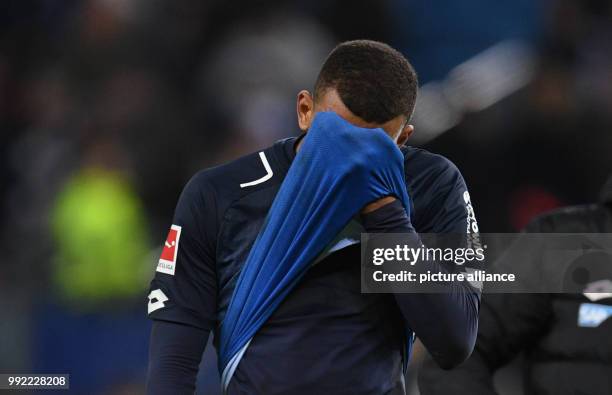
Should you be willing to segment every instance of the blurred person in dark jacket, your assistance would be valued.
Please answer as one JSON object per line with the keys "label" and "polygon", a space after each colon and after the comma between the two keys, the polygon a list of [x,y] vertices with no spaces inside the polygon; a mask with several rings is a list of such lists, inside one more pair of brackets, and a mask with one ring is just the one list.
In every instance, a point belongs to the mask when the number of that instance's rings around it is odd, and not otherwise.
{"label": "blurred person in dark jacket", "polygon": [[[422,395],[453,394],[497,394],[493,379],[494,373],[512,360],[521,352],[525,352],[524,383],[525,392],[529,394],[612,394],[612,306],[612,289],[598,288],[593,294],[588,290],[590,283],[581,293],[569,294],[534,293],[524,294],[490,294],[483,297],[476,346],[470,358],[462,365],[451,371],[440,370],[431,359],[425,361],[419,374],[419,388]],[[612,174],[602,191],[600,203],[568,207],[549,212],[534,219],[524,230],[529,233],[612,233]],[[608,288],[612,283],[606,280]]]}

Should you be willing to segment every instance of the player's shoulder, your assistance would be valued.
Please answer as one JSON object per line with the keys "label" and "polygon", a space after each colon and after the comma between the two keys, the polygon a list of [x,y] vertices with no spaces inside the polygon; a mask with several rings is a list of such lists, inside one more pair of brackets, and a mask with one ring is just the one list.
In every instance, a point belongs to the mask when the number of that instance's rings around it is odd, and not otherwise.
{"label": "player's shoulder", "polygon": [[290,160],[287,156],[287,145],[292,145],[292,138],[281,140],[270,146],[245,155],[220,165],[200,170],[189,181],[185,189],[201,194],[208,195],[212,194],[224,201],[231,201],[256,190],[280,183],[290,164]]}
{"label": "player's shoulder", "polygon": [[259,151],[256,151],[216,166],[199,170],[190,180],[188,184],[193,184],[203,190],[213,190],[217,191],[238,190],[243,178],[256,171],[256,164],[262,163],[259,157]]}
{"label": "player's shoulder", "polygon": [[420,148],[408,146],[403,146],[401,150],[404,156],[405,170],[407,177],[423,177],[429,179],[439,179],[437,178],[453,179],[462,177],[460,170],[451,160],[440,154],[433,153],[427,150]]}

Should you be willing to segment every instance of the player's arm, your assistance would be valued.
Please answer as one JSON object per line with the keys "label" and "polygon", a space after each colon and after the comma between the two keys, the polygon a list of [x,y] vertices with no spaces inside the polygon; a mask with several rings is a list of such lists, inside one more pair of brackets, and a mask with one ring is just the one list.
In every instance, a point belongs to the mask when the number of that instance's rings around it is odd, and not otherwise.
{"label": "player's arm", "polygon": [[208,339],[209,331],[173,322],[154,320],[151,333],[149,355],[149,366],[147,376],[147,395],[157,394],[161,395],[168,394],[193,394],[195,389],[195,382],[201,357]]}
{"label": "player's arm", "polygon": [[179,198],[171,230],[165,244],[155,276],[152,282],[148,308],[149,316],[153,321],[150,343],[149,365],[147,376],[147,394],[193,394],[199,364],[210,332],[214,326],[216,318],[216,297],[217,293],[214,257],[216,226],[215,220],[216,214],[214,195],[201,175],[197,175],[187,185]]}
{"label": "player's arm", "polygon": [[[445,369],[449,369],[463,362],[470,354],[474,345],[478,324],[479,295],[470,288],[462,284],[453,282],[445,285],[446,289],[444,293],[430,294],[416,293],[408,294],[396,293],[395,298],[406,325],[416,333],[438,364]],[[396,200],[374,211],[362,215],[363,223],[366,230],[371,233],[405,233],[416,239],[418,238],[402,205]],[[435,264],[430,261],[429,265]]]}
{"label": "player's arm", "polygon": [[[474,346],[477,332],[480,301],[480,294],[466,284],[453,282],[445,285],[447,289],[443,292],[432,294],[415,293],[409,294],[396,293],[395,298],[407,326],[415,332],[439,366],[448,369],[456,366],[468,358]],[[457,169],[449,162],[447,166],[443,166],[433,178],[428,216],[429,223],[420,226],[432,233],[466,233],[467,226],[473,219],[473,211],[466,210],[466,200],[463,193],[467,190],[464,181]],[[419,237],[404,209],[397,200],[373,211],[367,206],[362,212],[363,224],[367,231],[373,233],[405,233],[415,244],[420,246]],[[444,270],[444,263],[428,262],[429,268],[437,264],[440,270]]]}

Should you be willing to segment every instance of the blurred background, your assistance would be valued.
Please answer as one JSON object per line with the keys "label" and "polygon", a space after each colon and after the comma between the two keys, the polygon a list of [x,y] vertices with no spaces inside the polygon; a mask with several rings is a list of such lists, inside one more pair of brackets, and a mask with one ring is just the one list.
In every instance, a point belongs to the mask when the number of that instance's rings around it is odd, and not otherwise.
{"label": "blurred background", "polygon": [[[411,144],[445,155],[457,164],[467,180],[482,232],[511,232],[520,229],[536,214],[561,205],[596,201],[600,186],[612,169],[612,2],[605,0],[350,0],[302,1],[262,0],[240,1],[203,0],[7,0],[0,2],[0,252],[0,372],[71,373],[72,392],[92,394],[143,394],[149,324],[145,316],[146,290],[172,218],[174,205],[183,186],[194,172],[266,146],[277,139],[298,133],[294,100],[299,89],[311,89],[326,53],[341,40],[364,38],[386,41],[402,51],[416,67],[422,87],[414,119],[416,132]],[[214,354],[206,353],[197,393],[219,393]],[[498,382],[504,393],[519,393],[520,380],[509,377]],[[422,349],[416,354],[408,376],[415,374]]]}

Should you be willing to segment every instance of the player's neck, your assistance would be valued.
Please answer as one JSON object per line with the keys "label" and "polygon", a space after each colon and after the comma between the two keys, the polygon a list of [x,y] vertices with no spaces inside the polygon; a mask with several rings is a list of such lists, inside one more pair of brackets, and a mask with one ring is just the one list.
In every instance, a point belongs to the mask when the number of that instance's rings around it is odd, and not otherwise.
{"label": "player's neck", "polygon": [[296,144],[294,146],[294,150],[296,154],[300,149],[304,140],[304,135],[303,135],[299,137],[298,138]]}

